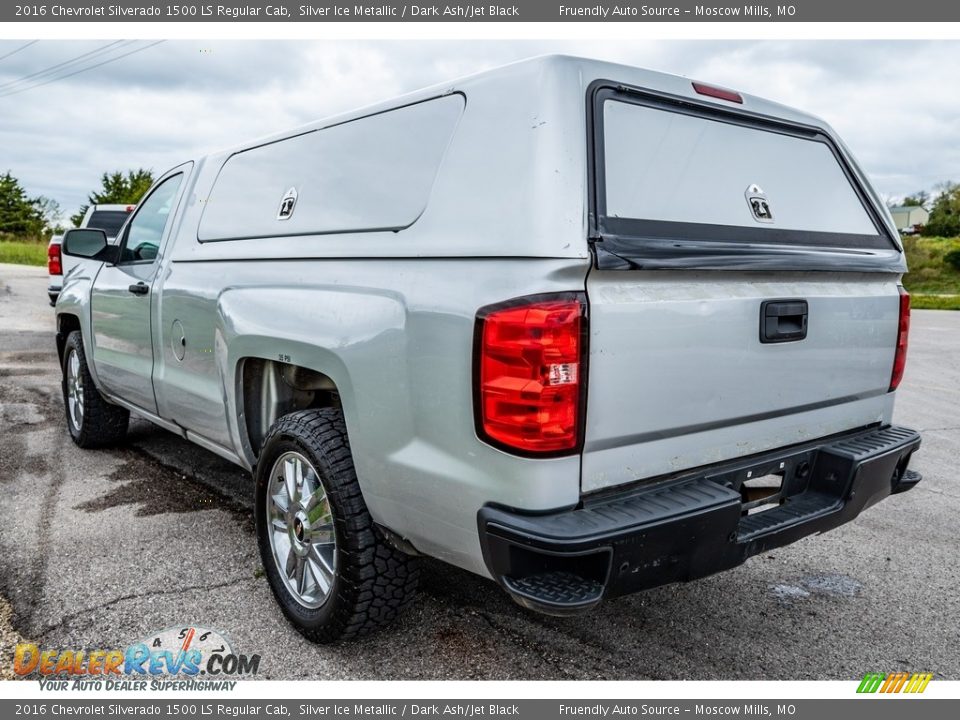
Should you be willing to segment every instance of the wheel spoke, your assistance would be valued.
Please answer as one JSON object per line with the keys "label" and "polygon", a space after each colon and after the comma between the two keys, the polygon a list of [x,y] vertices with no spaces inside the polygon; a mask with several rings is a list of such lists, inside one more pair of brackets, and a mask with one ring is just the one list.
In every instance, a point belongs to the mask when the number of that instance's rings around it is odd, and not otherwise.
{"label": "wheel spoke", "polygon": [[271,535],[271,539],[274,549],[274,556],[277,561],[277,565],[285,568],[286,563],[289,557],[292,553],[290,541],[287,533],[281,533],[275,530]]}
{"label": "wheel spoke", "polygon": [[311,572],[319,588],[324,594],[328,592],[332,586],[334,575],[332,568],[323,555],[317,547],[311,547],[309,555],[309,563]]}
{"label": "wheel spoke", "polygon": [[308,467],[305,473],[301,464],[300,469],[301,470],[299,483],[300,491],[300,496],[299,498],[301,507],[306,507],[309,503],[315,491],[315,487],[312,477],[312,472]]}
{"label": "wheel spoke", "polygon": [[288,501],[292,504],[297,502],[297,496],[296,469],[299,464],[295,458],[288,458],[285,462],[283,468],[283,475]]}
{"label": "wheel spoke", "polygon": [[297,591],[302,597],[304,595],[306,588],[306,559],[300,556],[295,556],[297,557],[295,569],[295,580]]}
{"label": "wheel spoke", "polygon": [[285,564],[285,572],[288,578],[294,579],[297,566],[297,555],[291,548],[286,557]]}
{"label": "wheel spoke", "polygon": [[332,545],[335,541],[334,528],[332,522],[316,526],[310,531],[309,538],[313,545]]}
{"label": "wheel spoke", "polygon": [[271,524],[274,530],[278,532],[287,533],[288,531],[288,526],[286,522],[283,518],[275,517],[271,519]]}
{"label": "wheel spoke", "polygon": [[318,507],[322,507],[324,512],[329,512],[329,508],[326,502],[327,498],[323,488],[318,481],[316,487],[306,499],[302,506],[311,519],[314,517],[315,511]]}
{"label": "wheel spoke", "polygon": [[316,526],[332,522],[332,515],[330,505],[324,493],[320,489],[312,498],[307,509],[307,516],[311,525]]}
{"label": "wheel spoke", "polygon": [[285,515],[287,513],[289,506],[289,501],[285,493],[279,492],[270,496],[274,506],[280,513]]}
{"label": "wheel spoke", "polygon": [[294,459],[294,478],[296,495],[291,499],[296,503],[300,502],[305,493],[304,481],[303,464],[299,459]]}

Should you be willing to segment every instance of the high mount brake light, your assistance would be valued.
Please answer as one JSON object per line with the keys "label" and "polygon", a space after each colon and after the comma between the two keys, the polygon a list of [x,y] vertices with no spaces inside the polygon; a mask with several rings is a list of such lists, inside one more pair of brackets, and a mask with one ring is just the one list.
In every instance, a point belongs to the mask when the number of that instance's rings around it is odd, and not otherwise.
{"label": "high mount brake light", "polygon": [[475,394],[477,430],[480,437],[494,445],[513,452],[530,455],[556,455],[573,453],[580,447],[585,372],[586,302],[583,293],[565,293],[557,295],[537,295],[482,308],[477,317],[475,360]]}
{"label": "high mount brake light", "polygon": [[743,104],[743,99],[741,95],[734,91],[697,82],[693,82],[692,85],[695,92],[702,95],[732,102],[739,104]]}
{"label": "high mount brake light", "polygon": [[889,391],[894,391],[899,385],[904,374],[908,345],[908,340],[910,321],[910,295],[903,287],[899,287],[900,296],[899,301],[899,314],[897,340]]}

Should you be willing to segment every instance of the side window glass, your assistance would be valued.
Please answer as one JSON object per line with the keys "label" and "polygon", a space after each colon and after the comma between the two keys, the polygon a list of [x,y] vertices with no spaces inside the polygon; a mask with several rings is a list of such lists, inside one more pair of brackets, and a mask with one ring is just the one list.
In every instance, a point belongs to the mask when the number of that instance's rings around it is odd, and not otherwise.
{"label": "side window glass", "polygon": [[164,231],[171,215],[173,203],[183,176],[179,174],[166,179],[142,202],[127,226],[119,264],[143,262],[151,262],[157,258]]}

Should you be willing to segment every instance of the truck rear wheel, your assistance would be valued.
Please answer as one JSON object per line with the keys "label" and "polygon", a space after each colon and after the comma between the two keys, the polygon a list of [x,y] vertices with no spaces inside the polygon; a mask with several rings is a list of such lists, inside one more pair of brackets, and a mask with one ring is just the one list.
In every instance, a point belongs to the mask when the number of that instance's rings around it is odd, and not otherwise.
{"label": "truck rear wheel", "polygon": [[363,499],[355,472],[342,413],[338,409],[328,408],[296,412],[278,419],[266,437],[255,472],[256,486],[255,512],[259,550],[270,586],[286,617],[307,638],[322,644],[354,639],[390,622],[414,597],[419,575],[418,560],[390,545],[375,526]]}
{"label": "truck rear wheel", "polygon": [[119,442],[126,434],[130,415],[126,409],[110,403],[100,394],[93,381],[86,362],[81,333],[73,330],[68,336],[64,348],[62,370],[63,377],[62,385],[67,426],[74,443],[83,448],[99,447]]}

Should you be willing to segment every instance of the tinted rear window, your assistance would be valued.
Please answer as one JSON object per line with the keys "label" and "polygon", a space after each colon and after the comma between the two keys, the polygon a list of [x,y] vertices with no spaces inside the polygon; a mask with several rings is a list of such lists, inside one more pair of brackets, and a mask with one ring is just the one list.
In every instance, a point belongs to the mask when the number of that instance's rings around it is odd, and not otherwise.
{"label": "tinted rear window", "polygon": [[109,237],[115,237],[126,220],[130,213],[123,211],[117,211],[95,210],[90,217],[86,227],[100,229],[104,230]]}
{"label": "tinted rear window", "polygon": [[[673,224],[725,227],[728,240],[737,234],[736,228],[748,228],[751,241],[776,242],[784,237],[802,243],[801,233],[831,234],[839,244],[847,244],[841,236],[882,239],[875,223],[834,151],[822,135],[785,132],[773,128],[631,102],[608,100],[603,103],[603,214],[608,218],[647,221],[669,231]],[[710,237],[710,232],[695,231],[702,237]]]}

